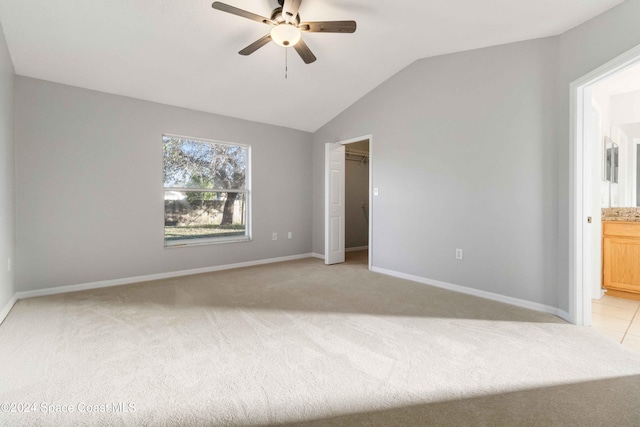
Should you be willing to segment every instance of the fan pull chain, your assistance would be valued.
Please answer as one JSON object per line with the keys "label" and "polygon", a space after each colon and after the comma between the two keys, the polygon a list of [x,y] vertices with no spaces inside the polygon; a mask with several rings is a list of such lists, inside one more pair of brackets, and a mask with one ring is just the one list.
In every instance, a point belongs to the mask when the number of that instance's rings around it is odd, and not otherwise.
{"label": "fan pull chain", "polygon": [[288,79],[288,48],[289,47],[285,48],[285,79]]}

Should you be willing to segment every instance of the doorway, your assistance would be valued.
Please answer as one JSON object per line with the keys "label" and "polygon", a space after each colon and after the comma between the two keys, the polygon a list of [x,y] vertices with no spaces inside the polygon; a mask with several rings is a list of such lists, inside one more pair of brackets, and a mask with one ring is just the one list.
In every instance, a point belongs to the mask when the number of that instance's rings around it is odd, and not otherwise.
{"label": "doorway", "polygon": [[628,240],[625,230],[640,231],[640,224],[636,225],[637,203],[637,156],[636,141],[640,136],[640,64],[626,67],[615,74],[593,84],[585,90],[585,103],[591,106],[591,115],[585,110],[585,132],[591,129],[591,137],[587,138],[592,160],[592,189],[591,260],[591,327],[602,335],[633,349],[640,350],[640,302],[637,293],[624,292],[623,289],[632,290],[638,282],[634,277],[634,265],[638,263],[637,256],[633,252],[635,247],[640,247],[640,240]]}
{"label": "doorway", "polygon": [[334,143],[326,143],[325,158],[325,264],[341,263],[350,259],[359,262],[365,256],[369,271],[372,267],[373,251],[373,202],[372,198],[373,142],[372,134],[354,138]]}
{"label": "doorway", "polygon": [[[640,45],[587,74],[570,85],[571,101],[571,172],[570,265],[570,320],[577,325],[592,325],[592,299],[598,291],[596,284],[600,279],[598,271],[592,267],[600,262],[599,257],[601,241],[594,237],[594,227],[600,226],[600,200],[596,199],[598,193],[593,191],[596,185],[601,185],[598,176],[600,169],[598,157],[605,155],[600,149],[602,142],[598,137],[594,137],[594,129],[602,125],[601,111],[595,110],[592,100],[592,89],[598,85],[632,67],[640,65]],[[606,195],[611,199],[611,193]]]}

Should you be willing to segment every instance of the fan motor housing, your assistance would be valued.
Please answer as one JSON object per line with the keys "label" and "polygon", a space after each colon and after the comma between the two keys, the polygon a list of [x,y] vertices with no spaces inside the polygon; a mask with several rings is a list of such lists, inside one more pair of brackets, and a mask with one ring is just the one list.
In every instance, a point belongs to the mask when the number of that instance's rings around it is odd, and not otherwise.
{"label": "fan motor housing", "polygon": [[[279,7],[274,9],[271,15],[271,20],[279,24],[280,24],[287,21],[286,20],[282,14],[283,8]],[[293,22],[296,27],[300,24],[300,18],[299,14],[298,14]],[[279,1],[282,5],[283,1]]]}

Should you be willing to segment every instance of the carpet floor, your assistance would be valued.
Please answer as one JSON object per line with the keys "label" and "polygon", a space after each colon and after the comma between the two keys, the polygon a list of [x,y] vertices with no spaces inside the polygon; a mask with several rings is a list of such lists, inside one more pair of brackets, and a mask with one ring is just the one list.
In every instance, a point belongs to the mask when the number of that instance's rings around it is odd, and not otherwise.
{"label": "carpet floor", "polygon": [[186,425],[319,425],[566,426],[640,426],[640,354],[599,335],[588,327],[575,327],[553,316],[369,272],[356,253],[355,262],[327,267],[317,258],[18,301],[0,328],[0,425]]}

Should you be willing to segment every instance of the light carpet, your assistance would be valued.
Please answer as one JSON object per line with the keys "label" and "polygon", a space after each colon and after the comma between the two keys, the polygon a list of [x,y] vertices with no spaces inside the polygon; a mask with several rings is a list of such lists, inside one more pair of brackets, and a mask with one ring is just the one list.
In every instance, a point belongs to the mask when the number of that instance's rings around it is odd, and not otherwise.
{"label": "light carpet", "polygon": [[[640,426],[640,354],[608,340],[589,328],[572,326],[553,316],[369,272],[361,262],[327,267],[318,259],[303,260],[18,301],[0,329],[0,425],[14,426],[27,425],[359,425],[612,426]],[[46,412],[65,409],[73,412]]]}

